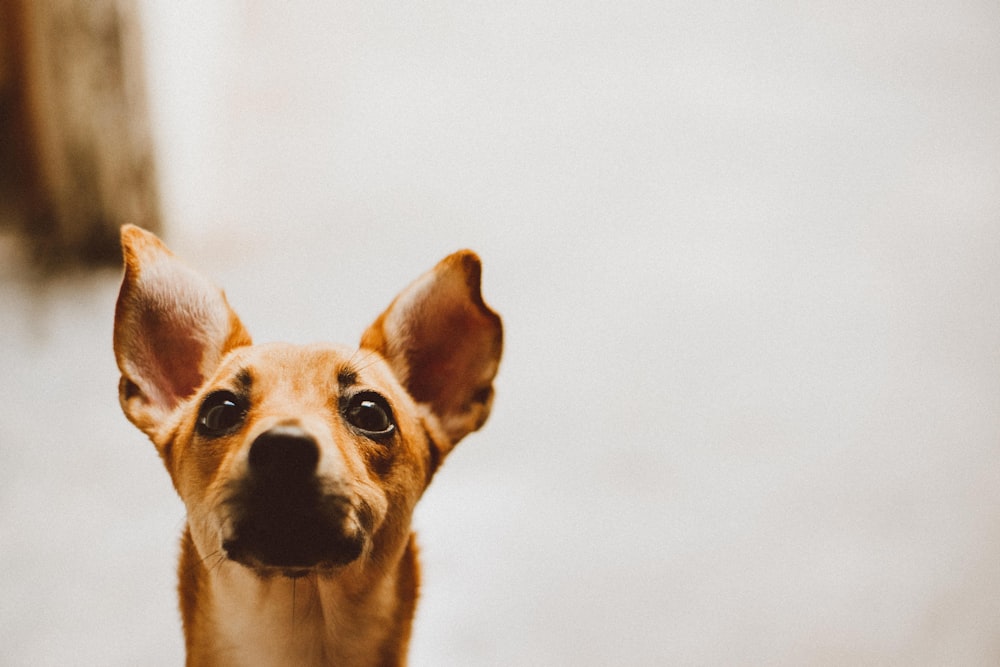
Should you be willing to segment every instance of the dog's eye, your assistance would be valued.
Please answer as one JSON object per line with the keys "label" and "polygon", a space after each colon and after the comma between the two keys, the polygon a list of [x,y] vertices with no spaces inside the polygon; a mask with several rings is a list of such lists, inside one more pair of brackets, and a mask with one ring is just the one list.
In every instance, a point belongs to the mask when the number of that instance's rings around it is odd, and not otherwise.
{"label": "dog's eye", "polygon": [[395,430],[391,409],[385,399],[380,395],[370,392],[364,392],[352,397],[344,410],[344,416],[350,424],[365,435],[374,439],[382,439],[390,435]]}
{"label": "dog's eye", "polygon": [[246,413],[246,408],[243,401],[230,391],[218,391],[209,395],[204,401],[201,406],[196,427],[199,434],[204,436],[215,437],[226,434],[242,423]]}

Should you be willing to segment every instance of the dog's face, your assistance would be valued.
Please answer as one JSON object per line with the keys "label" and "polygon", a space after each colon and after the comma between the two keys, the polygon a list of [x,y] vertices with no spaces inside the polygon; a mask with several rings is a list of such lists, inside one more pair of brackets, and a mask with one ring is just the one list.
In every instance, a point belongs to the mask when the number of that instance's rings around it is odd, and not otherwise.
{"label": "dog's face", "polygon": [[492,400],[492,384],[501,351],[502,324],[479,296],[479,262],[472,253],[455,253],[404,291],[366,332],[359,350],[333,345],[250,344],[250,337],[220,291],[182,264],[151,234],[130,226],[123,230],[126,270],[116,312],[115,351],[122,374],[120,397],[126,416],[153,439],[187,509],[190,533],[201,558],[236,561],[263,576],[334,573],[341,566],[401,549],[408,534],[412,509],[443,458],[460,438],[486,421]]}
{"label": "dog's face", "polygon": [[436,445],[425,432],[418,408],[381,358],[331,346],[271,345],[236,348],[225,360],[215,375],[196,393],[177,430],[165,459],[188,510],[189,524],[199,552],[208,555],[221,549],[228,558],[265,573],[276,569],[290,575],[314,568],[322,570],[351,562],[373,548],[373,538],[382,531],[395,542],[408,530],[409,515],[432,471],[431,451]]}

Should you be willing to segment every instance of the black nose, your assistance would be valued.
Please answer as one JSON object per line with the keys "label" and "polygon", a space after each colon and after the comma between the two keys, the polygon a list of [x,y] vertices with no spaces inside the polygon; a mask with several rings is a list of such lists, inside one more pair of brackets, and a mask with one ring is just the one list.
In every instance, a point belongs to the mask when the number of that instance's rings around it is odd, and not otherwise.
{"label": "black nose", "polygon": [[319,457],[319,448],[315,439],[307,432],[296,426],[276,426],[258,436],[251,446],[248,456],[249,467],[254,472],[265,476],[284,477],[308,477],[316,470]]}

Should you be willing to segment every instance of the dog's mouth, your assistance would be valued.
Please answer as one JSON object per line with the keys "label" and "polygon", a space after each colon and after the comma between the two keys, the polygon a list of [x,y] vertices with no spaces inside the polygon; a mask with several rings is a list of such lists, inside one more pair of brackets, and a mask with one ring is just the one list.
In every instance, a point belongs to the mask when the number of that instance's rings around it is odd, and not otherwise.
{"label": "dog's mouth", "polygon": [[277,573],[294,578],[317,572],[333,570],[357,560],[367,549],[371,528],[371,513],[364,510],[365,505],[340,494],[323,492],[316,481],[289,487],[285,485],[243,483],[225,504],[230,518],[221,545],[227,557],[264,575]]}

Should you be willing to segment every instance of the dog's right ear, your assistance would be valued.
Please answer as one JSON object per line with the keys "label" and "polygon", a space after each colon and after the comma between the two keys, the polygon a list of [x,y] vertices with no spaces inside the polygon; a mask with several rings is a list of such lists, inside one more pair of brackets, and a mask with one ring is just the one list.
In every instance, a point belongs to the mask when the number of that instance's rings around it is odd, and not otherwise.
{"label": "dog's right ear", "polygon": [[481,292],[481,262],[473,252],[466,250],[451,254],[404,290],[362,335],[361,347],[381,353],[405,388],[416,401],[430,406],[452,446],[469,433],[481,427],[490,413],[493,396],[493,381],[498,369],[502,351],[503,330],[501,318],[484,302]]}
{"label": "dog's right ear", "polygon": [[121,231],[124,265],[124,276],[115,310],[114,349],[117,363],[122,375],[119,390],[121,405],[128,419],[152,437],[179,403],[194,393],[231,349],[251,343],[250,336],[228,304],[223,292],[175,257],[156,236],[132,225],[125,225]]}

